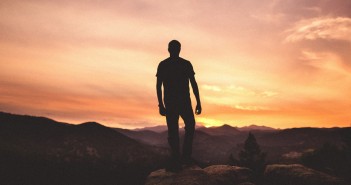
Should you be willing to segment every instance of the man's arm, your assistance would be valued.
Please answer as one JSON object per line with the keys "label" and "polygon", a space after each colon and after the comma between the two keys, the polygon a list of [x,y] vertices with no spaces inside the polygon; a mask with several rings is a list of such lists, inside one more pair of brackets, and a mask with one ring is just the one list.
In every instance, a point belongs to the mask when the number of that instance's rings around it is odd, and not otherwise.
{"label": "man's arm", "polygon": [[198,87],[197,83],[195,79],[195,76],[191,76],[190,79],[191,84],[193,91],[194,94],[196,98],[197,104],[195,111],[195,114],[199,115],[200,113],[201,115],[202,110],[200,98]]}
{"label": "man's arm", "polygon": [[157,93],[158,103],[159,109],[159,113],[163,116],[167,115],[166,114],[166,110],[163,103],[162,94],[162,87],[161,89],[162,83],[162,79],[158,77],[157,78],[156,87]]}

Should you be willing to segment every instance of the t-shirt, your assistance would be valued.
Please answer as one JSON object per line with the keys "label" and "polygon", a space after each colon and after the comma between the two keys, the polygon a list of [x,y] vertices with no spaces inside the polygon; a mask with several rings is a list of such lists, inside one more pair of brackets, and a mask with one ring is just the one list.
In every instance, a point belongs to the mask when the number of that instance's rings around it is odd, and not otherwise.
{"label": "t-shirt", "polygon": [[170,102],[184,101],[190,98],[189,87],[189,78],[195,75],[192,65],[189,61],[179,57],[180,58],[168,58],[160,62],[158,67],[156,76],[162,80],[164,88],[164,95],[165,103]]}

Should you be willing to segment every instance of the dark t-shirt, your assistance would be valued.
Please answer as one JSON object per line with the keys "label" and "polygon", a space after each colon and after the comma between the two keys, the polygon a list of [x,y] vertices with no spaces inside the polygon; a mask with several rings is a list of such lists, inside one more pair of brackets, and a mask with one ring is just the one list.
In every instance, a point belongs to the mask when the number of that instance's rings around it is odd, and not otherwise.
{"label": "dark t-shirt", "polygon": [[168,103],[177,102],[181,101],[182,102],[190,98],[189,87],[189,78],[195,75],[195,73],[192,66],[190,62],[184,59],[179,57],[180,58],[168,58],[159,63],[156,76],[162,80],[164,88],[164,99],[166,104]]}

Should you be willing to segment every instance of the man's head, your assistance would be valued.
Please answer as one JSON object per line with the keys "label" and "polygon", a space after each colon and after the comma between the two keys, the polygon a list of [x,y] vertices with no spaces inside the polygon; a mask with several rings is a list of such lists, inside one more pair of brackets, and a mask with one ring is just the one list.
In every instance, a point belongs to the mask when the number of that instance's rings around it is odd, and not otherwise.
{"label": "man's head", "polygon": [[179,56],[180,50],[181,50],[181,46],[180,42],[176,40],[173,40],[169,42],[168,46],[168,50],[171,56]]}

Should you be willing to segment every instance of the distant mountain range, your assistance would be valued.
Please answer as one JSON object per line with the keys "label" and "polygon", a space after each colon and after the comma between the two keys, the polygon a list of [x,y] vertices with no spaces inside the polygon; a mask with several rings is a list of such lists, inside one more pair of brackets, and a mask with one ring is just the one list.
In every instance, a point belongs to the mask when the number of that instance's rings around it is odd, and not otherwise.
{"label": "distant mountain range", "polygon": [[[7,184],[143,184],[144,180],[148,173],[163,166],[168,155],[167,128],[162,126],[131,130],[119,128],[110,128],[95,122],[89,122],[76,125],[54,121],[48,118],[18,115],[0,112],[0,175],[2,183]],[[340,132],[351,132],[351,128],[296,128],[279,130],[267,127],[253,125],[246,127],[239,128],[228,125],[224,125],[217,127],[196,127],[192,156],[204,165],[219,164],[227,164],[231,154],[237,157],[249,132],[254,134],[262,150],[267,153],[268,163],[286,162],[299,159],[287,159],[287,157],[315,149],[326,143],[342,146],[343,142],[340,136]],[[181,140],[183,140],[184,129],[180,129]]]}
{"label": "distant mountain range", "polygon": [[[229,125],[225,124],[224,125],[215,127],[205,127],[201,125],[196,125],[197,130],[198,129],[213,128],[219,128],[226,127],[232,129],[230,128],[235,128],[240,131],[257,131],[255,130],[264,131],[272,131],[277,129],[265,126],[252,125],[241,127],[233,127]],[[165,125],[158,125],[156,126],[148,127],[133,129],[135,131],[142,131],[147,130],[155,132],[162,132],[167,130],[167,126]]]}
{"label": "distant mountain range", "polygon": [[[286,158],[292,154],[298,154],[296,156],[310,150],[316,149],[326,143],[329,143],[341,146],[343,142],[340,137],[340,132],[347,130],[351,133],[351,128],[311,128],[307,127],[303,128],[294,128],[281,130],[263,126],[259,126],[253,125],[240,128],[230,126],[226,124],[218,127],[198,127],[195,132],[195,136],[193,149],[194,157],[208,164],[226,163],[230,154],[237,157],[249,132],[254,134],[263,151],[267,153],[267,159],[271,162],[277,162],[297,160],[299,159]],[[142,143],[160,147],[168,147],[167,140],[167,133],[166,129],[163,131],[158,130],[158,132],[146,129],[130,130],[115,128],[115,130]],[[180,128],[181,140],[184,133],[184,129]]]}
{"label": "distant mountain range", "polygon": [[197,130],[199,130],[211,135],[236,135],[240,133],[240,130],[238,128],[230,126],[231,125],[224,124],[226,125],[224,125],[217,127],[207,127],[209,128],[204,127]]}
{"label": "distant mountain range", "polygon": [[150,127],[138,128],[132,130],[137,131],[142,131],[147,130],[155,132],[162,132],[167,130],[167,126],[165,125],[157,125],[159,126],[154,126]]}
{"label": "distant mountain range", "polygon": [[243,131],[254,131],[258,130],[263,131],[271,131],[278,130],[280,129],[276,129],[271,127],[264,126],[254,125],[248,125],[250,126],[239,127],[238,130]]}

